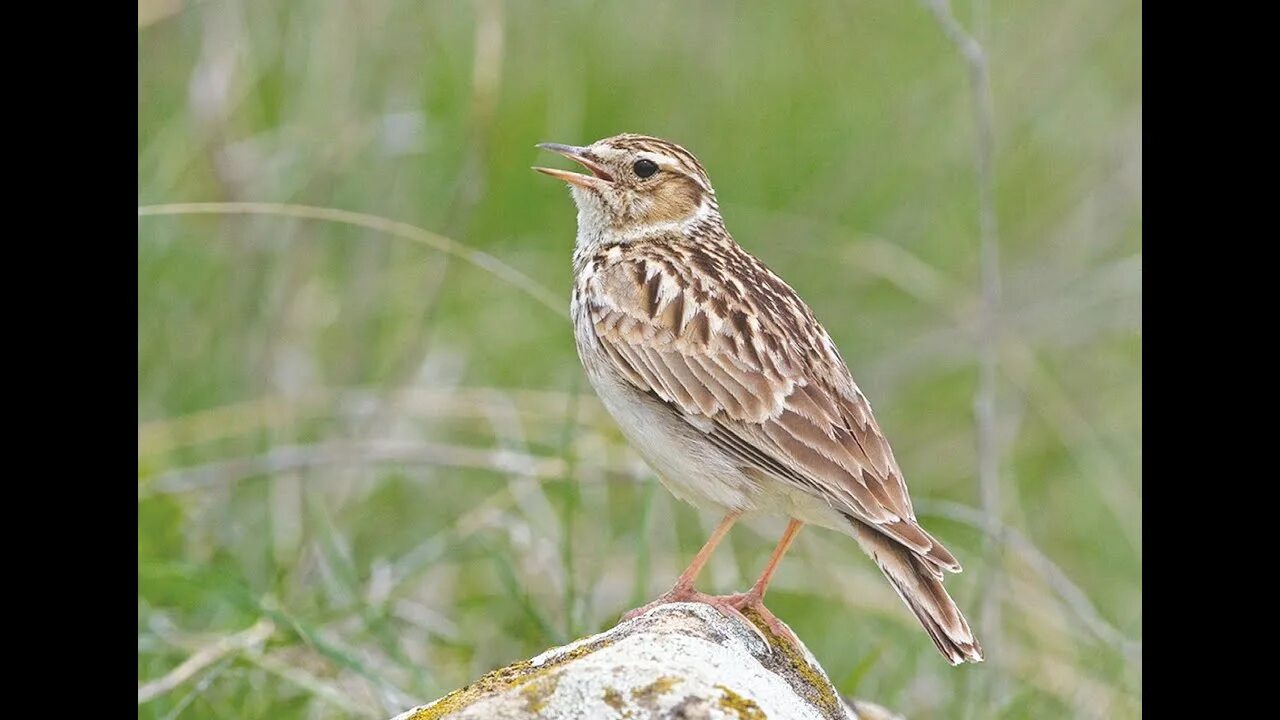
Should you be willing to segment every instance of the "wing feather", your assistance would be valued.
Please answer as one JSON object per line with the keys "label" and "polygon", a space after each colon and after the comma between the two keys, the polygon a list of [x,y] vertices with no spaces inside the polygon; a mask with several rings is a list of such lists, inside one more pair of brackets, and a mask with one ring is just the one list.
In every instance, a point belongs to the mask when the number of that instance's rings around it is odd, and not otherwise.
{"label": "wing feather", "polygon": [[850,517],[869,524],[942,569],[959,571],[955,558],[917,524],[902,474],[866,400],[825,332],[795,293],[772,273],[757,279],[755,291],[773,293],[768,302],[752,303],[750,294],[714,293],[714,284],[691,273],[678,275],[694,263],[664,260],[625,259],[601,270],[592,281],[586,310],[600,346],[629,382],[669,404],[678,415],[707,432],[709,440],[756,473],[796,485],[823,498]]}

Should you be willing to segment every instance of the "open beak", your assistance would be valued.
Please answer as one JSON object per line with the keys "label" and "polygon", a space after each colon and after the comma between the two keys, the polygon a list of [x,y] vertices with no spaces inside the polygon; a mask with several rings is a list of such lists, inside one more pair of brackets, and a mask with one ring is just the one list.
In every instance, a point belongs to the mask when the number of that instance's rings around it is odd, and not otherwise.
{"label": "open beak", "polygon": [[531,169],[581,187],[596,187],[612,182],[613,178],[600,163],[596,161],[588,148],[552,143],[541,143],[536,146],[557,153],[575,161],[587,168],[593,174],[590,176],[568,171],[536,166]]}

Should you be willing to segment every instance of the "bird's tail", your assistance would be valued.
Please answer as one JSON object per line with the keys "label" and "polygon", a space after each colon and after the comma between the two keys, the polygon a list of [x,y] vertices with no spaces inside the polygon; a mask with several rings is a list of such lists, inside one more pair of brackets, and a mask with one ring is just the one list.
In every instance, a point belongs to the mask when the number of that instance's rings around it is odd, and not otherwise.
{"label": "bird's tail", "polygon": [[953,666],[964,662],[979,662],[983,660],[982,650],[964,617],[943,586],[941,569],[864,523],[853,519],[856,540],[875,561],[897,593],[931,637],[935,645]]}

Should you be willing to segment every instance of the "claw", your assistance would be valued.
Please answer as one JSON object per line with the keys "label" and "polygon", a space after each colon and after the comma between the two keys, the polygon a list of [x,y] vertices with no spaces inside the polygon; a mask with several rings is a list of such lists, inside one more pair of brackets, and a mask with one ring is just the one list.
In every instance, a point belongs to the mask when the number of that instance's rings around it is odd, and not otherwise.
{"label": "claw", "polygon": [[640,616],[661,605],[682,602],[696,602],[711,606],[727,618],[740,620],[755,632],[767,648],[772,647],[773,642],[761,629],[761,625],[767,628],[776,639],[799,647],[799,641],[793,631],[764,606],[762,598],[751,592],[720,596],[709,595],[696,590],[690,586],[677,585],[650,603],[622,614],[621,621],[628,621]]}
{"label": "claw", "polygon": [[628,621],[640,616],[656,607],[667,604],[682,602],[703,602],[712,597],[698,591],[691,586],[677,584],[677,585],[651,602],[622,614],[621,621]]}
{"label": "claw", "polygon": [[[769,629],[776,638],[797,648],[801,645],[795,633],[770,611],[765,606],[761,597],[753,592],[746,592],[727,596],[720,598],[733,608],[739,616],[745,618],[760,633],[758,626],[762,623]],[[767,645],[773,645],[770,641],[762,636]]]}

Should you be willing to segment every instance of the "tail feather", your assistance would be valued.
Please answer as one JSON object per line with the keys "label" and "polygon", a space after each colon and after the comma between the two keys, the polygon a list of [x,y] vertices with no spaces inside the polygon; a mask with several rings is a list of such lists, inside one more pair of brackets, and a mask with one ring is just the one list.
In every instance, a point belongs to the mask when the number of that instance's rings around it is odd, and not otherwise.
{"label": "tail feather", "polygon": [[963,662],[979,662],[983,660],[982,650],[964,617],[942,585],[942,571],[933,563],[862,522],[851,519],[858,542],[877,564],[897,593],[927,632],[940,652],[955,666]]}

